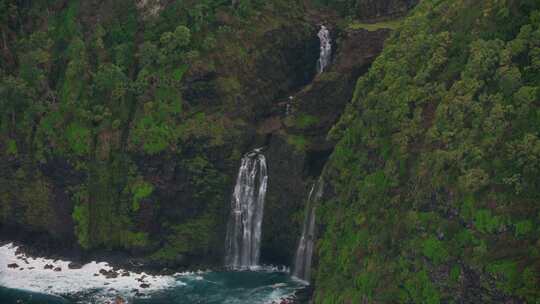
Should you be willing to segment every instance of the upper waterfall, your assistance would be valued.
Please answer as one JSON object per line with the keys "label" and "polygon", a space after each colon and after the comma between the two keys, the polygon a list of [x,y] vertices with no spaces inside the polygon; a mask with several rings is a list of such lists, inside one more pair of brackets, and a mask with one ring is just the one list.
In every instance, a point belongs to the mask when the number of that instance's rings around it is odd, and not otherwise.
{"label": "upper waterfall", "polygon": [[240,167],[231,202],[231,212],[228,224],[226,239],[225,258],[225,265],[232,268],[245,268],[257,265],[259,261],[261,236],[261,229],[268,176],[265,156],[261,153],[261,149],[257,149],[248,153],[242,158]]}
{"label": "upper waterfall", "polygon": [[313,184],[308,197],[301,237],[299,241],[295,257],[293,273],[293,276],[307,282],[310,280],[311,266],[315,237],[315,230],[316,226],[315,223],[317,202],[320,200],[323,194],[324,183],[321,177],[317,182]]}
{"label": "upper waterfall", "polygon": [[326,26],[322,25],[318,33],[318,37],[320,41],[320,53],[319,58],[317,64],[317,71],[319,74],[324,72],[324,71],[330,63],[331,58],[332,54],[332,47],[330,35],[329,31]]}

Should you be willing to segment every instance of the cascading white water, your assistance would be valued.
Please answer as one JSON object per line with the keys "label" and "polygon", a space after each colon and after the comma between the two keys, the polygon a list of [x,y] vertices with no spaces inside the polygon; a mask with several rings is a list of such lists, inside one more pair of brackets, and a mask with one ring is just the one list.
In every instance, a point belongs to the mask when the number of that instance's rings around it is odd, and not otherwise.
{"label": "cascading white water", "polygon": [[293,276],[309,283],[311,270],[311,264],[314,246],[315,236],[315,230],[316,226],[315,223],[317,203],[323,195],[324,183],[321,177],[311,188],[308,198],[304,222],[303,224],[301,237],[299,241],[295,257]]}
{"label": "cascading white water", "polygon": [[231,213],[228,225],[226,240],[225,257],[225,265],[234,269],[248,268],[257,265],[259,261],[261,236],[261,228],[263,217],[264,205],[268,179],[267,172],[266,160],[260,149],[256,149],[246,154],[242,159],[238,175],[231,202]]}
{"label": "cascading white water", "polygon": [[320,55],[317,64],[317,72],[320,74],[324,72],[324,71],[330,63],[331,58],[332,54],[332,47],[330,35],[329,30],[323,25],[321,25],[321,30],[317,33],[320,41]]}

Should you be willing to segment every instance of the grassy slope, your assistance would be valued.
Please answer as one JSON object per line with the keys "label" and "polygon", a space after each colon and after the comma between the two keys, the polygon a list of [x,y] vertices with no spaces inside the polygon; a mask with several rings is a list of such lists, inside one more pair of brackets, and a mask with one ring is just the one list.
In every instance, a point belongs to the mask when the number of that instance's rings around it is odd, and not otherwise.
{"label": "grassy slope", "polygon": [[376,31],[382,29],[388,29],[395,30],[399,28],[403,21],[402,19],[394,19],[396,20],[392,20],[381,22],[373,23],[369,23],[353,22],[349,24],[349,28],[353,30],[366,29],[364,30],[372,31]]}

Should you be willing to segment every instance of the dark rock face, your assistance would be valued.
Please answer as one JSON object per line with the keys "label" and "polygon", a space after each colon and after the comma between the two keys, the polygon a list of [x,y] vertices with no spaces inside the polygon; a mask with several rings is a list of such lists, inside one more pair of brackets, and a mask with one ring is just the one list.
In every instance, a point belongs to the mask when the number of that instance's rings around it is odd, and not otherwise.
{"label": "dark rock face", "polygon": [[274,264],[282,264],[286,265],[290,264],[293,255],[296,247],[297,238],[300,233],[299,229],[300,225],[295,220],[295,215],[302,212],[303,208],[303,202],[307,192],[306,186],[304,180],[306,176],[303,174],[305,158],[305,154],[296,152],[294,147],[287,144],[285,137],[276,135],[271,138],[268,144],[268,149],[264,152],[267,158],[269,179],[265,207],[262,230],[261,258],[265,263]]}
{"label": "dark rock face", "polygon": [[3,162],[0,166],[0,191],[3,195],[0,210],[0,238],[11,240],[24,240],[33,246],[39,247],[43,251],[55,251],[72,248],[76,242],[74,234],[74,224],[72,216],[73,210],[73,204],[67,189],[81,182],[84,177],[66,161],[54,159],[49,162],[37,167],[33,167],[24,160],[10,160]]}
{"label": "dark rock face", "polygon": [[76,262],[71,262],[68,264],[68,268],[71,269],[80,269],[84,266],[80,263]]}
{"label": "dark rock face", "polygon": [[108,279],[113,279],[118,277],[120,275],[114,270],[110,270],[108,271],[104,269],[100,269],[99,272],[100,274],[104,276]]}
{"label": "dark rock face", "polygon": [[[271,113],[279,113],[259,123],[259,142],[266,145],[265,154],[268,162],[269,178],[263,225],[263,238],[261,246],[261,258],[264,263],[289,265],[292,261],[297,244],[304,212],[304,207],[312,182],[318,178],[327,159],[335,144],[326,139],[327,133],[339,117],[345,106],[352,96],[357,78],[366,71],[381,51],[385,40],[391,32],[387,30],[371,31],[363,30],[342,32],[337,35],[337,50],[332,64],[327,72],[316,76],[313,82],[294,94],[291,103],[293,114],[284,117],[282,108]],[[303,138],[306,142],[305,148],[299,150],[290,142],[291,138]],[[296,122],[306,116],[312,117],[314,121],[308,127]]]}
{"label": "dark rock face", "polygon": [[334,144],[326,141],[326,135],[342,113],[345,106],[352,97],[357,79],[361,75],[366,72],[371,64],[382,50],[384,42],[390,34],[389,30],[368,31],[364,30],[351,30],[340,34],[337,40],[337,52],[329,71],[317,76],[313,83],[295,95],[293,107],[300,113],[317,117],[317,123],[307,128],[300,129],[295,126],[288,127],[290,133],[299,133],[310,137],[311,146],[309,150],[318,151],[324,151],[332,148]]}
{"label": "dark rock face", "polygon": [[255,70],[258,71],[257,82],[262,85],[256,90],[249,90],[247,96],[248,100],[255,101],[254,106],[255,119],[259,120],[264,117],[268,116],[275,101],[289,92],[310,82],[315,72],[315,67],[314,63],[317,60],[319,43],[316,34],[316,28],[310,26],[305,24],[293,24],[291,27],[279,28],[265,34],[261,39],[262,53],[255,62]]}
{"label": "dark rock face", "polygon": [[[225,114],[245,119],[249,122],[253,122],[269,115],[274,101],[285,94],[310,82],[315,72],[315,64],[318,54],[318,40],[316,36],[316,28],[308,23],[299,21],[293,21],[286,25],[271,29],[254,37],[246,37],[242,40],[247,40],[241,49],[247,53],[245,58],[236,58],[220,53],[209,55],[216,63],[215,69],[208,68],[203,63],[195,64],[187,73],[185,80],[187,87],[183,95],[184,99],[191,105],[217,105],[222,104],[228,99],[234,103],[234,108],[229,108]],[[224,84],[225,80],[231,80],[238,81],[241,86],[234,91]]]}

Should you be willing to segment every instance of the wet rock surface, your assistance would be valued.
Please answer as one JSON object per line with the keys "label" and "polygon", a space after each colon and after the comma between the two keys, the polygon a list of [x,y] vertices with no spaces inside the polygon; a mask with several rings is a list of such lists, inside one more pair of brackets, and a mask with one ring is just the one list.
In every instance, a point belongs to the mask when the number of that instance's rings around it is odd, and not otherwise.
{"label": "wet rock surface", "polygon": [[68,264],[68,268],[71,269],[79,269],[83,267],[83,264],[78,262],[71,262]]}

